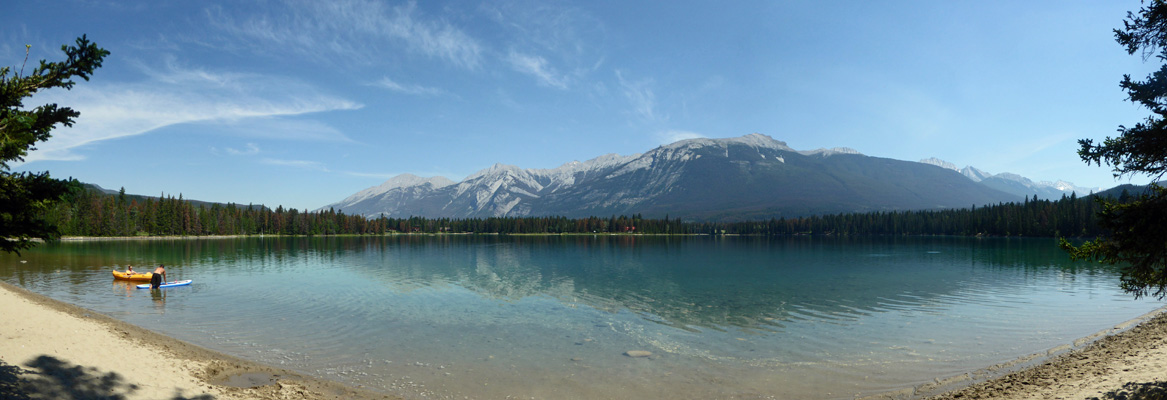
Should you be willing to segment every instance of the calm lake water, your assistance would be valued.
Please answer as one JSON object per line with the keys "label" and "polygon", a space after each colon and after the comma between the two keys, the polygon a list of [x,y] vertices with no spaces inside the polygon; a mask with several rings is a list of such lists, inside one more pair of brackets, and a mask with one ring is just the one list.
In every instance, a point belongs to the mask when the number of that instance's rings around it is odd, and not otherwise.
{"label": "calm lake water", "polygon": [[[22,257],[0,254],[0,280],[224,353],[412,398],[729,398],[834,399],[897,390],[968,372],[1061,346],[1155,310],[1162,302],[1133,299],[1120,291],[1114,269],[1068,260],[1052,240],[949,238],[810,238],[569,236],[565,237],[400,236],[363,238],[250,238],[187,240],[67,242],[26,251]],[[132,263],[140,269],[166,263],[171,279],[194,279],[194,285],[154,292],[113,280],[109,271]],[[632,358],[623,354],[630,350],[650,351],[651,358]]]}

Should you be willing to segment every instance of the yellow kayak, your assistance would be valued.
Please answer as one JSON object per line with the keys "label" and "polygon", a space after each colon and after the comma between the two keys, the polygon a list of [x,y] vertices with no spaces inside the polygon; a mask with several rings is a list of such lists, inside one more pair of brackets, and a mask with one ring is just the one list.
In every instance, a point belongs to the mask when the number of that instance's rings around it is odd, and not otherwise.
{"label": "yellow kayak", "polygon": [[153,274],[148,272],[146,273],[127,273],[115,270],[113,270],[112,273],[115,279],[137,281],[144,281],[148,282],[152,280],[151,279]]}

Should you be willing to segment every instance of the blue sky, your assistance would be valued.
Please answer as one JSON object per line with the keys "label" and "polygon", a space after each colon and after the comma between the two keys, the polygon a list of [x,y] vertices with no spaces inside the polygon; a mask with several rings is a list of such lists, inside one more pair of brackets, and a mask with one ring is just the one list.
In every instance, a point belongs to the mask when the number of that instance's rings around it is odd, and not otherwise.
{"label": "blue sky", "polygon": [[54,102],[82,112],[74,127],[59,129],[15,170],[43,171],[137,194],[169,194],[193,199],[315,209],[402,173],[460,179],[497,162],[527,168],[549,168],[610,153],[635,154],[679,139],[767,134],[799,150],[849,146],[867,155],[913,161],[933,157],[995,173],[1012,172],[1037,180],[1066,180],[1085,187],[1147,182],[1143,177],[1115,179],[1107,167],[1087,166],[1076,156],[1077,139],[1113,136],[1119,124],[1134,125],[1149,113],[1128,102],[1117,84],[1125,73],[1141,78],[1157,66],[1125,53],[1111,33],[1138,1],[840,1],[628,2],[594,1],[387,2],[366,0],[113,2],[87,1],[9,1],[0,15],[0,65],[19,66],[31,44],[30,61],[61,58],[60,46],[83,34],[112,53],[91,80],[68,90],[46,91],[25,102],[26,106]]}

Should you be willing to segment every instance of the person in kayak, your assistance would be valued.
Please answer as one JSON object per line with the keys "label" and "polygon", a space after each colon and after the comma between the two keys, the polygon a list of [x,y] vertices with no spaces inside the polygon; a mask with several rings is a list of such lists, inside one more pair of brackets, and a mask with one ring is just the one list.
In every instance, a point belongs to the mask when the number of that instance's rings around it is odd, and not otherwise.
{"label": "person in kayak", "polygon": [[126,275],[132,275],[136,272],[133,269],[132,265],[127,265]]}
{"label": "person in kayak", "polygon": [[166,273],[164,265],[160,264],[153,272],[151,279],[151,289],[157,289],[164,282],[166,282]]}

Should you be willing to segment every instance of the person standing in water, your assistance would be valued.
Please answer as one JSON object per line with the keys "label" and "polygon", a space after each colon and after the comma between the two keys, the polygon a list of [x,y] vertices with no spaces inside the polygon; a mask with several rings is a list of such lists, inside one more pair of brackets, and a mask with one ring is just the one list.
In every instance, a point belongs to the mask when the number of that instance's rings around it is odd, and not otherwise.
{"label": "person standing in water", "polygon": [[163,282],[166,282],[166,273],[164,265],[160,264],[153,272],[151,279],[151,289],[158,289]]}

